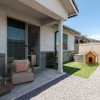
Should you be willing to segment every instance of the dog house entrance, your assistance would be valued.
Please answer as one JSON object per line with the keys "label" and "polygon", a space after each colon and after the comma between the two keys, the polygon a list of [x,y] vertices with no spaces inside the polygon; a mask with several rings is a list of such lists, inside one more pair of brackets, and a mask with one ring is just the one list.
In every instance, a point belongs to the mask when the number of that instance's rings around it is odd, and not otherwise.
{"label": "dog house entrance", "polygon": [[89,57],[89,61],[91,64],[93,59],[91,58],[93,57]]}

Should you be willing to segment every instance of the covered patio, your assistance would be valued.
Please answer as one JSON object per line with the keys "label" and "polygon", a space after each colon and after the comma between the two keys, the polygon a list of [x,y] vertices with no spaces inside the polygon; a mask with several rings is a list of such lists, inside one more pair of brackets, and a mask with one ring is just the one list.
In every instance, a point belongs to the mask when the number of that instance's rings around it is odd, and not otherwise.
{"label": "covered patio", "polygon": [[0,100],[12,100],[24,94],[28,93],[28,92],[33,90],[53,80],[54,80],[59,77],[65,74],[66,73],[59,74],[56,70],[45,68],[39,68],[35,69],[35,70],[34,74],[35,73],[34,77],[35,75],[34,80],[33,82],[32,82],[21,84],[15,86],[15,88],[11,91],[12,92],[4,96],[0,97]]}
{"label": "covered patio", "polygon": [[[0,37],[2,37],[0,40],[0,48],[2,48],[0,51],[0,53],[4,53],[4,61],[3,59],[4,64],[0,69],[1,70],[3,71],[4,68],[4,73],[1,73],[0,71],[0,76],[1,76],[5,77],[8,73],[8,57],[14,57],[14,60],[28,59],[29,54],[28,53],[28,42],[28,24],[31,25],[33,25],[39,28],[40,29],[39,32],[37,43],[37,47],[38,51],[36,50],[37,51],[36,54],[38,58],[37,62],[40,67],[41,68],[36,69],[35,68],[34,77],[34,81],[29,83],[26,83],[15,86],[11,93],[6,95],[1,98],[0,99],[3,100],[11,100],[18,97],[23,94],[28,92],[42,85],[63,75],[63,51],[63,22],[67,20],[70,17],[76,16],[78,13],[74,0],[46,0],[48,1],[40,0],[4,0],[0,1],[0,22],[1,35]],[[45,30],[45,26],[50,26],[54,25],[56,24],[58,25],[59,37],[58,56],[58,71],[54,70],[41,67],[41,65],[43,62],[41,60],[41,53],[44,49],[43,43],[41,40],[42,35],[44,40],[45,36],[44,38],[43,34]],[[18,44],[20,39],[23,43],[23,50],[20,52],[19,47],[19,45],[17,49],[12,49],[12,51],[17,52],[12,55],[8,55],[13,52],[10,51],[9,49],[10,53],[8,53],[8,47],[11,48],[11,47],[7,45],[12,41],[10,41],[7,44],[8,40],[13,40],[14,40]],[[15,36],[14,33],[18,34],[19,33],[23,35],[23,37],[16,39],[17,34]],[[11,22],[14,23],[18,23],[18,24],[11,26],[12,25]],[[23,54],[22,58],[20,58],[20,54]],[[19,54],[18,55],[16,58],[15,54]],[[19,26],[21,26],[23,25],[24,26],[20,28]],[[21,33],[19,32],[20,30],[21,28]],[[44,30],[43,32],[43,28],[44,26]],[[9,62],[12,63],[13,61]],[[21,47],[22,49],[22,46],[20,46]],[[51,6],[52,4],[52,8]],[[9,38],[8,36],[9,34]]]}
{"label": "covered patio", "polygon": [[[1,43],[0,45],[2,49],[1,52],[3,52],[5,55],[5,72],[7,75],[8,61],[8,56],[12,58],[13,56],[15,59],[19,60],[20,56],[19,58],[20,55],[16,58],[15,55],[13,55],[9,56],[8,52],[8,48],[7,39],[9,39],[8,34],[8,30],[6,30],[6,29],[11,27],[10,24],[8,28],[7,21],[7,17],[18,20],[19,21],[24,22],[24,27],[23,31],[25,31],[25,34],[24,34],[26,38],[24,40],[24,44],[23,48],[25,53],[22,55],[24,55],[22,59],[27,59],[28,57],[28,42],[27,35],[28,31],[27,26],[28,28],[27,24],[29,24],[37,26],[40,28],[40,33],[42,37],[42,35],[41,30],[43,26],[51,26],[55,24],[58,24],[59,38],[58,55],[58,72],[61,73],[63,72],[62,66],[63,58],[62,50],[63,36],[63,22],[67,20],[68,20],[69,16],[70,17],[76,16],[78,13],[77,8],[75,4],[74,0],[59,0],[45,1],[44,3],[44,0],[28,0],[30,1],[24,0],[15,0],[17,1],[11,0],[2,0],[4,1],[0,1],[0,10],[1,14],[0,20],[2,20],[2,24],[0,26],[1,30],[2,29],[1,33],[2,33]],[[38,55],[39,61],[38,59],[40,68],[42,63],[40,59],[41,58],[41,54]],[[39,52],[44,51],[41,48],[41,41],[39,41],[40,45],[38,48]],[[53,6],[51,8],[51,5],[55,5]],[[0,69],[1,71],[3,68]],[[16,52],[18,52],[17,50]],[[21,53],[23,53],[22,51]],[[15,33],[15,30],[14,31]]]}

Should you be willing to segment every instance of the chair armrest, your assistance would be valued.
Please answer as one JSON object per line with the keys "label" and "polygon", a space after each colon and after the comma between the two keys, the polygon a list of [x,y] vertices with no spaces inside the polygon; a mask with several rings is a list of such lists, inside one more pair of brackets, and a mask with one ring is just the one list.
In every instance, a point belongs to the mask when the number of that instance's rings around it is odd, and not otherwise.
{"label": "chair armrest", "polygon": [[11,77],[14,73],[14,72],[11,66]]}
{"label": "chair armrest", "polygon": [[11,77],[14,73],[14,70],[13,72],[14,69],[13,70],[14,65],[14,62],[12,62],[11,69]]}
{"label": "chair armrest", "polygon": [[31,67],[33,74],[34,72],[34,66],[33,65],[29,66]]}

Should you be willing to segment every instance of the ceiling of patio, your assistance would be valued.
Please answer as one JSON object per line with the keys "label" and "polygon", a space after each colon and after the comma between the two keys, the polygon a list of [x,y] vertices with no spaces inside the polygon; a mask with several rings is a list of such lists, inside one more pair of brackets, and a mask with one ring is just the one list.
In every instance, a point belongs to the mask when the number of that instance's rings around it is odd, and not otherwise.
{"label": "ceiling of patio", "polygon": [[27,6],[16,0],[0,0],[0,5],[2,5],[8,7],[17,11],[28,15],[37,19],[42,20],[49,19],[50,17],[34,9],[32,9],[32,8]]}

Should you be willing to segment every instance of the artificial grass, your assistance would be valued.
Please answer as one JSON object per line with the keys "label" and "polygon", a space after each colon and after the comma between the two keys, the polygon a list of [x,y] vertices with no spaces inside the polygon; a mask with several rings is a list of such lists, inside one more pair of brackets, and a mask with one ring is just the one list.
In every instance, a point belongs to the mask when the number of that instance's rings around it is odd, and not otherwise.
{"label": "artificial grass", "polygon": [[69,74],[74,74],[72,75],[78,76],[84,78],[89,78],[90,75],[96,70],[99,65],[100,64],[87,64],[84,62],[71,62],[67,63],[64,63],[63,67],[63,71]]}

